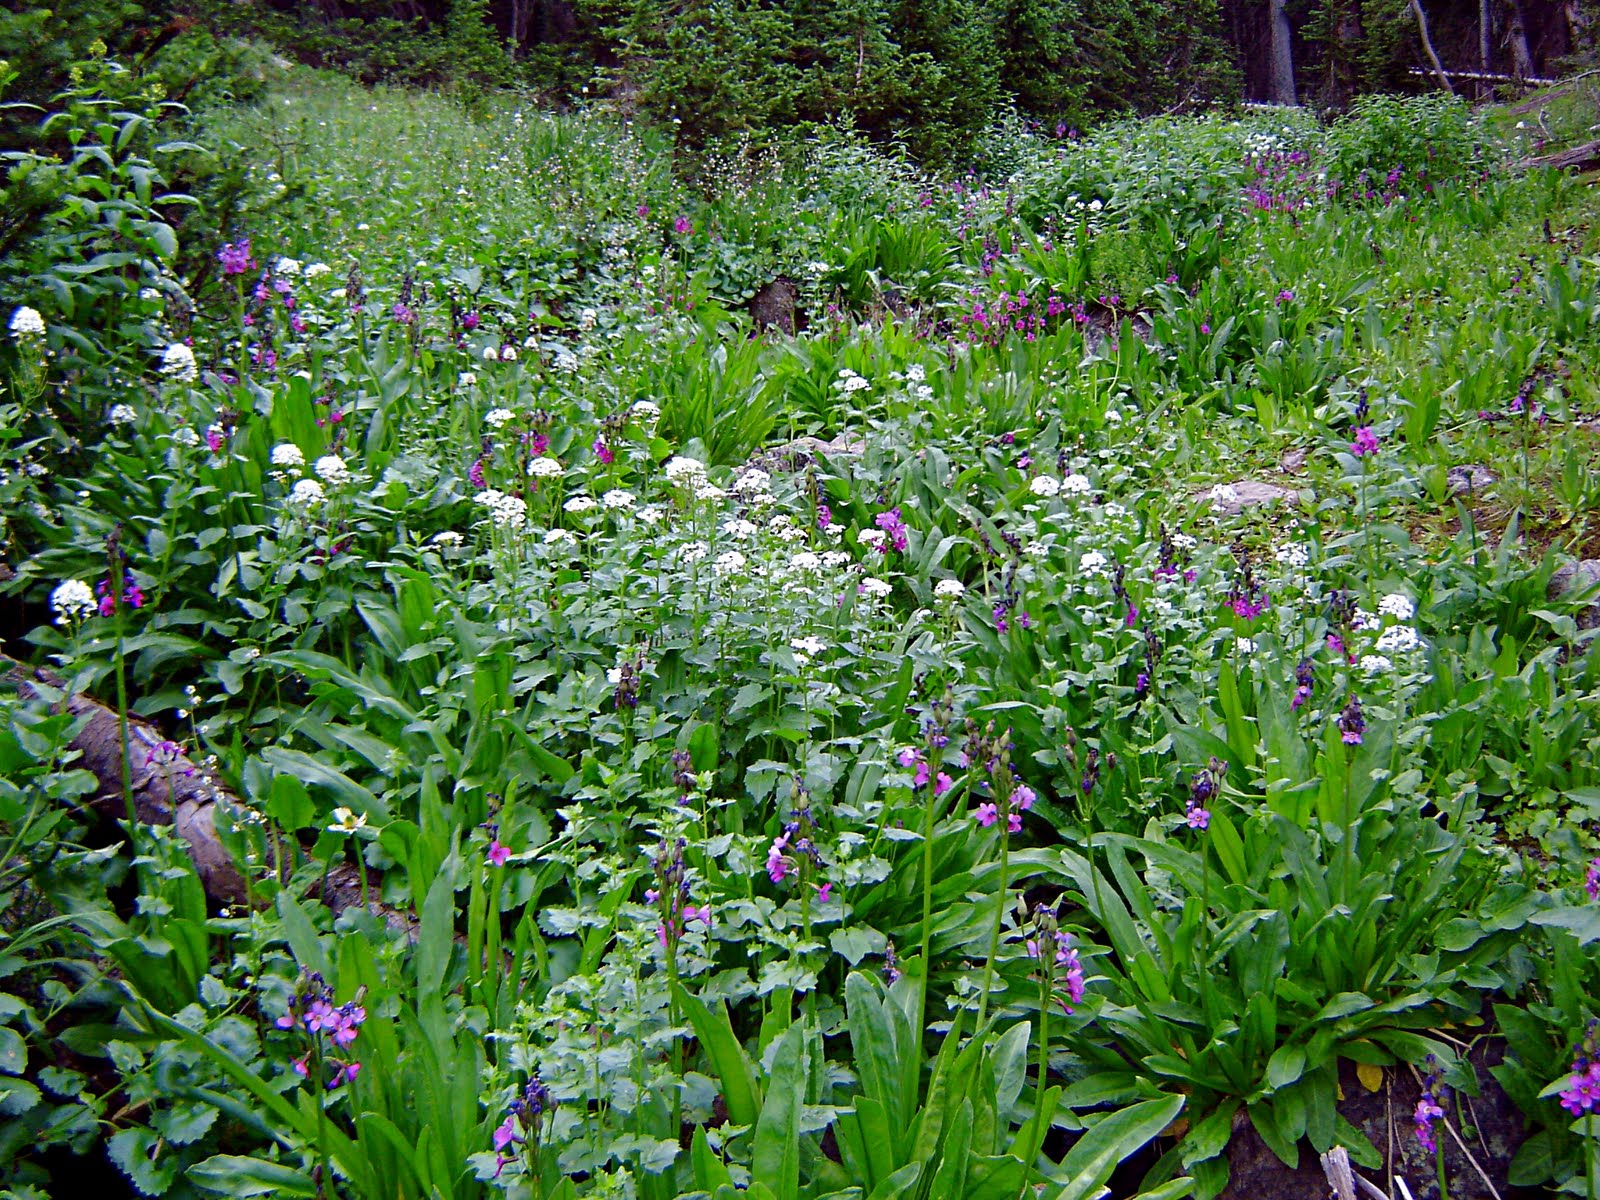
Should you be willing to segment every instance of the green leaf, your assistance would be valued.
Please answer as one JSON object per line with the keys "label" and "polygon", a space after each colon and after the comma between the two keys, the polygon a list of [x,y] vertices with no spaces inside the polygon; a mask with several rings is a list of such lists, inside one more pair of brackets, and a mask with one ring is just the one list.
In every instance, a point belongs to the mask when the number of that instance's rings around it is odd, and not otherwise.
{"label": "green leaf", "polygon": [[176,1178],[178,1165],[175,1155],[162,1153],[161,1141],[153,1131],[145,1127],[136,1126],[120,1131],[111,1137],[107,1150],[108,1155],[115,1164],[126,1173],[138,1191],[145,1196],[163,1196]]}
{"label": "green leaf", "polygon": [[754,1067],[735,1034],[725,1006],[719,1001],[715,1012],[697,997],[678,985],[673,985],[674,994],[718,1076],[731,1121],[736,1125],[753,1126],[759,1114]]}
{"label": "green leaf", "polygon": [[25,1041],[17,1031],[8,1027],[0,1027],[0,1073],[12,1075],[21,1075],[26,1068],[27,1053]]}
{"label": "green leaf", "polygon": [[1285,1087],[1300,1078],[1306,1066],[1306,1053],[1304,1047],[1299,1045],[1280,1046],[1272,1055],[1267,1066],[1267,1080],[1271,1087],[1276,1089]]}
{"label": "green leaf", "polygon": [[303,782],[295,776],[281,773],[272,778],[272,794],[267,805],[267,814],[288,832],[295,832],[310,827],[315,819],[315,806]]}
{"label": "green leaf", "polygon": [[229,1155],[215,1155],[193,1165],[186,1173],[188,1178],[199,1187],[230,1197],[247,1197],[273,1195],[312,1197],[318,1193],[313,1180],[302,1172],[280,1164],[252,1157]]}
{"label": "green leaf", "polygon": [[1061,1176],[1069,1180],[1058,1200],[1083,1200],[1097,1196],[1118,1165],[1171,1125],[1184,1105],[1183,1096],[1170,1096],[1136,1104],[1105,1117],[1089,1128],[1070,1150],[1059,1168]]}
{"label": "green leaf", "polygon": [[281,891],[277,897],[277,906],[284,935],[296,960],[303,969],[318,972],[331,979],[332,972],[320,938],[308,914],[288,891]]}
{"label": "green leaf", "polygon": [[417,952],[417,987],[423,996],[437,994],[442,986],[454,944],[453,940],[455,912],[454,901],[454,873],[447,866],[430,885],[420,916]]}
{"label": "green leaf", "polygon": [[777,1200],[797,1200],[799,1192],[800,1152],[799,1140],[806,1085],[806,1032],[803,1023],[790,1026],[779,1040],[761,1111],[753,1137],[752,1177],[772,1189]]}

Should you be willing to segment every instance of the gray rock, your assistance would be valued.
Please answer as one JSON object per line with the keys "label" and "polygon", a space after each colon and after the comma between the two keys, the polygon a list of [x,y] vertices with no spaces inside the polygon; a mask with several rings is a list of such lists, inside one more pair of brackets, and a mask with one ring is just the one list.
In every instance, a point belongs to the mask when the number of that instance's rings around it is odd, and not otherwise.
{"label": "gray rock", "polygon": [[820,455],[832,459],[860,457],[866,450],[865,440],[841,434],[829,442],[812,436],[805,436],[766,451],[752,458],[749,465],[771,472],[793,472],[811,465]]}
{"label": "gray rock", "polygon": [[1198,499],[1211,505],[1217,511],[1226,515],[1236,515],[1248,508],[1272,504],[1280,501],[1297,499],[1298,493],[1293,489],[1251,480],[1240,480],[1230,483],[1217,485],[1200,493]]}
{"label": "gray rock", "polygon": [[1478,464],[1467,464],[1450,467],[1447,473],[1448,486],[1451,494],[1462,494],[1483,491],[1498,481],[1498,477],[1486,467]]}
{"label": "gray rock", "polygon": [[[1575,593],[1582,595],[1593,591],[1600,583],[1600,560],[1589,559],[1565,563],[1552,574],[1547,590],[1548,599],[1556,599]],[[1580,631],[1600,627],[1600,598],[1596,598],[1575,617]]]}

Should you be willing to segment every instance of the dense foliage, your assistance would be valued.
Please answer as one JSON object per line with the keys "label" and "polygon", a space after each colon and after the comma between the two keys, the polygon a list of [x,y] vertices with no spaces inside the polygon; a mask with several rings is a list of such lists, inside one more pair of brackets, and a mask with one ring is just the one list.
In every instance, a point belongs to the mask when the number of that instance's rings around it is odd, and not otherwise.
{"label": "dense foliage", "polygon": [[[1582,1195],[1600,1172],[1594,1113],[1600,881],[1593,578],[1551,589],[1567,558],[1596,558],[1594,199],[1560,175],[1510,171],[1511,147],[1454,102],[1375,100],[1330,126],[1302,113],[1125,122],[1077,139],[998,124],[983,137],[983,173],[944,178],[832,128],[793,151],[711,159],[692,188],[674,174],[674,140],[591,111],[555,116],[482,101],[480,121],[446,101],[290,71],[253,107],[211,107],[168,142],[156,97],[96,55],[40,123],[76,153],[14,159],[55,189],[35,231],[1,259],[5,561],[24,639],[8,648],[55,673],[0,695],[0,1157],[19,1197],[65,1185],[91,1153],[148,1195],[969,1197],[1078,1197],[1219,1195],[1248,1136],[1288,1163],[1341,1145],[1362,1171],[1399,1171],[1419,1198],[1466,1172],[1474,1099],[1499,1086],[1526,1123],[1509,1177]],[[191,861],[204,829],[132,819],[133,791],[195,787],[240,882],[231,894]],[[169,161],[244,146],[226,205],[169,191]],[[106,772],[71,692],[156,723]],[[1356,1092],[1391,1088],[1415,1120],[1394,1148],[1346,1116]]]}

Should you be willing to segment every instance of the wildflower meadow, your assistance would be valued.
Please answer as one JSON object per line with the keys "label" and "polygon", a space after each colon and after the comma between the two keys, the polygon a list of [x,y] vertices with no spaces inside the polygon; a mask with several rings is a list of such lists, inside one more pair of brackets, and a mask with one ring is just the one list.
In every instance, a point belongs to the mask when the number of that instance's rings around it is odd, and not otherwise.
{"label": "wildflower meadow", "polygon": [[1439,96],[1369,99],[1331,120],[1286,107],[1106,122],[1083,134],[997,117],[967,170],[935,169],[838,127],[680,160],[668,132],[610,108],[369,88],[304,67],[274,67],[259,96],[184,107],[101,53],[39,119],[66,149],[7,153],[10,185],[56,198],[25,241],[0,241],[0,634],[0,1195],[291,1196],[369,1200],[942,1200],[1598,1194],[1600,1172],[1600,245],[1587,178],[1536,165],[1515,114]]}

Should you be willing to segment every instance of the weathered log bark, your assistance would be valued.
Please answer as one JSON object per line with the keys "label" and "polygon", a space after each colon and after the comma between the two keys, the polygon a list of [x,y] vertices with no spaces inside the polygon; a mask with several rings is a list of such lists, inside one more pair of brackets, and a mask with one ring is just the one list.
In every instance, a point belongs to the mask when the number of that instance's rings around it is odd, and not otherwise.
{"label": "weathered log bark", "polygon": [[1528,158],[1520,161],[1517,166],[1522,169],[1533,169],[1543,167],[1552,167],[1556,169],[1586,171],[1600,168],[1600,140],[1595,140],[1549,155]]}
{"label": "weathered log bark", "polygon": [[[174,826],[190,855],[209,900],[219,906],[247,903],[248,892],[244,878],[218,835],[215,823],[219,804],[245,809],[240,798],[209,781],[199,766],[180,753],[174,759],[168,751],[152,754],[166,739],[149,723],[133,716],[128,717],[128,760],[136,817],[143,823]],[[52,672],[0,656],[0,677],[25,698],[47,698],[53,693],[63,694],[65,711],[88,720],[70,745],[81,753],[81,765],[95,775],[100,785],[89,798],[89,806],[106,819],[126,819],[120,760],[120,723],[116,712],[83,695],[66,695],[65,681]],[[334,865],[318,888],[324,903],[336,914],[360,904],[360,874],[352,863]],[[415,932],[414,918],[369,899],[369,911],[384,918],[390,927]]]}

